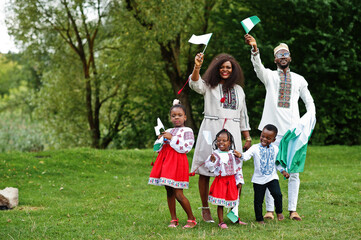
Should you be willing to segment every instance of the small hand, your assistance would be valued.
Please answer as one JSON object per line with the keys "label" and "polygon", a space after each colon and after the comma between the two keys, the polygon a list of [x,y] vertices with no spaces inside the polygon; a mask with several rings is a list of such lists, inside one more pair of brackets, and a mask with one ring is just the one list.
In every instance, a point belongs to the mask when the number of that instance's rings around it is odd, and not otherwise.
{"label": "small hand", "polygon": [[204,54],[202,53],[198,53],[195,57],[195,65],[197,66],[201,66],[203,62],[204,58]]}
{"label": "small hand", "polygon": [[288,172],[284,171],[282,173],[285,178],[288,179],[290,175],[289,174]]}
{"label": "small hand", "polygon": [[234,155],[239,158],[241,158],[242,155],[239,151],[235,150],[234,151]]}
{"label": "small hand", "polygon": [[214,155],[212,154],[210,158],[210,160],[214,163],[216,159]]}
{"label": "small hand", "polygon": [[172,134],[168,132],[162,132],[162,136],[167,139],[170,140],[171,140],[172,136]]}

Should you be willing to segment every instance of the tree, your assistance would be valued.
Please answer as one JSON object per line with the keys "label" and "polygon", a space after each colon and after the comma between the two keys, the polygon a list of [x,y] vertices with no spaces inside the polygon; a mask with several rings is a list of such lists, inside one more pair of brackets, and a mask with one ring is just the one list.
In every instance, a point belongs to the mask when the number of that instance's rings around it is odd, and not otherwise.
{"label": "tree", "polygon": [[[144,31],[151,32],[160,50],[161,58],[163,62],[164,71],[169,79],[173,90],[173,94],[177,95],[178,91],[182,88],[188,78],[188,76],[192,71],[195,53],[190,45],[187,41],[193,33],[199,34],[203,34],[207,32],[209,24],[209,20],[210,14],[216,3],[216,0],[207,0],[203,2],[190,0],[184,1],[180,1],[172,0],[159,2],[152,1],[125,0],[125,7],[143,28]],[[192,112],[192,106],[189,99],[189,87],[187,85],[178,97],[186,108],[188,118],[186,124],[190,127],[196,130],[197,126],[194,120]]]}
{"label": "tree", "polygon": [[[359,104],[361,96],[361,84],[358,79],[361,69],[360,50],[361,42],[358,36],[361,24],[360,16],[361,2],[354,0],[339,1],[335,0],[328,1],[316,0],[289,0],[281,1],[273,0],[269,1],[253,0],[238,1],[224,0],[224,5],[231,6],[227,8],[221,8],[213,15],[212,22],[217,22],[212,31],[219,33],[223,30],[224,34],[214,36],[221,41],[216,43],[218,48],[226,48],[239,60],[241,65],[246,72],[246,97],[251,126],[254,130],[258,125],[262,111],[265,91],[252,70],[252,66],[249,59],[250,49],[243,42],[244,30],[238,25],[241,20],[252,15],[256,15],[261,19],[261,23],[254,28],[251,33],[257,40],[264,65],[269,68],[275,69],[273,52],[273,48],[281,42],[286,42],[290,47],[292,57],[291,70],[304,76],[308,82],[310,91],[315,101],[317,116],[317,123],[311,139],[312,143],[321,144],[360,144],[361,137],[353,134],[360,131],[361,111]],[[302,102],[301,106],[301,115],[305,110]]]}
{"label": "tree", "polygon": [[[12,0],[9,7],[13,13],[8,21],[10,32],[17,40],[27,47],[28,51],[41,52],[44,56],[45,48],[50,58],[59,60],[59,54],[65,54],[62,60],[69,66],[73,61],[82,65],[78,70],[77,81],[80,77],[83,85],[81,91],[84,98],[84,104],[81,104],[85,111],[88,126],[91,138],[91,146],[97,148],[105,148],[119,131],[119,127],[122,111],[118,111],[122,108],[122,104],[117,106],[118,109],[117,113],[106,127],[106,132],[102,134],[100,120],[101,108],[109,101],[118,95],[120,86],[119,82],[113,81],[112,89],[104,89],[103,83],[98,75],[97,47],[100,43],[99,33],[103,27],[103,22],[106,17],[109,1],[92,1],[88,0],[80,1],[74,1],[64,0],[48,2],[48,1],[34,0],[26,1]],[[67,49],[72,51],[63,50],[64,42]],[[58,66],[62,64],[58,62]]]}

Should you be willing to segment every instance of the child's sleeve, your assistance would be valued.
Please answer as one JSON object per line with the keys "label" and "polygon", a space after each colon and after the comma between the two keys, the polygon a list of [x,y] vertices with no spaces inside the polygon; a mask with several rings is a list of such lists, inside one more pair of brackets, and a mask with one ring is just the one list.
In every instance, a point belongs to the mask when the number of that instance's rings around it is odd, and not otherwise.
{"label": "child's sleeve", "polygon": [[255,149],[256,149],[255,145],[252,145],[251,148],[250,148],[245,152],[242,153],[241,159],[244,161],[246,161],[252,158],[254,154]]}
{"label": "child's sleeve", "polygon": [[180,153],[188,153],[192,148],[194,144],[194,135],[192,129],[188,128],[183,128],[180,133],[178,133],[174,136],[172,138],[170,142],[170,146],[176,151]]}
{"label": "child's sleeve", "polygon": [[211,155],[209,156],[205,162],[205,166],[210,172],[214,172],[217,168],[219,165],[220,158],[217,154],[213,153],[214,157],[215,155],[216,160],[213,162],[210,160],[211,156]]}
{"label": "child's sleeve", "polygon": [[280,165],[276,165],[276,169],[281,173],[286,170]]}

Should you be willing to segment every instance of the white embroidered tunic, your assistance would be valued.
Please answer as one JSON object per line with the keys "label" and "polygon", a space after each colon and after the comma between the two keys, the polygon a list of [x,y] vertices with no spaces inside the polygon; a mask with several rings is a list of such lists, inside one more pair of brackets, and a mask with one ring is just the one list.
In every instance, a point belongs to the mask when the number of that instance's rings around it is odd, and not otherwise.
{"label": "white embroidered tunic", "polygon": [[[191,128],[187,127],[180,127],[178,128],[171,128],[166,130],[166,132],[170,132],[173,136],[171,140],[166,140],[165,143],[170,145],[174,150],[180,153],[188,153],[192,148],[194,144],[194,136],[193,131]],[[163,146],[157,151],[159,152],[162,148]],[[158,139],[155,143],[159,142]]]}
{"label": "white embroidered tunic", "polygon": [[288,71],[285,75],[281,69],[273,71],[264,67],[261,61],[259,53],[255,55],[251,54],[251,60],[254,67],[254,71],[256,72],[257,76],[265,86],[266,90],[266,96],[263,111],[262,118],[260,123],[258,129],[262,131],[263,127],[268,124],[274,124],[278,129],[278,135],[284,135],[291,127],[292,123],[298,122],[300,118],[298,103],[300,96],[306,106],[307,112],[315,112],[315,107],[313,99],[307,87],[309,85],[301,75]]}
{"label": "white embroidered tunic", "polygon": [[[246,105],[244,92],[241,86],[236,85],[228,91],[223,91],[222,84],[218,84],[214,89],[207,86],[203,79],[200,77],[198,81],[189,80],[189,84],[191,89],[204,96],[204,118],[201,124],[198,136],[195,150],[193,158],[191,172],[196,171],[196,173],[207,176],[216,176],[202,165],[210,155],[212,152],[212,146],[208,144],[203,134],[204,130],[211,133],[211,139],[215,139],[217,133],[224,128],[228,130],[234,137],[235,145],[237,151],[242,152],[242,148],[241,131],[246,131],[250,130],[249,121]],[[221,100],[224,96],[225,101],[222,104]]]}
{"label": "white embroidered tunic", "polygon": [[230,176],[242,171],[242,163],[241,159],[235,156],[232,150],[227,152],[223,152],[217,149],[213,151],[213,156],[214,154],[216,160],[213,162],[210,160],[211,156],[209,156],[205,163],[205,167],[208,168],[210,172],[215,172],[213,173],[217,176]]}
{"label": "white embroidered tunic", "polygon": [[277,176],[276,168],[281,172],[285,170],[280,166],[275,165],[277,155],[279,150],[277,146],[270,144],[269,147],[264,147],[260,144],[255,144],[250,147],[247,151],[243,153],[241,159],[245,161],[250,160],[253,156],[254,162],[254,173],[252,177],[252,182],[258,184],[265,184],[275,179],[279,179],[278,174]]}

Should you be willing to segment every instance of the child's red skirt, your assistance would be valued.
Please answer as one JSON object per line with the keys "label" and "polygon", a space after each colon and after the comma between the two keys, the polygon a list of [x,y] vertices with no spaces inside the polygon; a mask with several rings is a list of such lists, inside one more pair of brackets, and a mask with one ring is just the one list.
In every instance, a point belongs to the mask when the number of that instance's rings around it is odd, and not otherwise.
{"label": "child's red skirt", "polygon": [[232,208],[237,205],[238,199],[238,190],[236,184],[235,175],[230,175],[232,176],[216,176],[211,186],[209,193],[208,201],[214,205],[223,206],[227,208]]}
{"label": "child's red skirt", "polygon": [[169,144],[164,144],[156,160],[152,169],[148,183],[149,184],[161,186],[169,186],[175,188],[184,189],[188,189],[189,185],[189,165],[187,157],[185,153],[179,153],[172,148]]}

